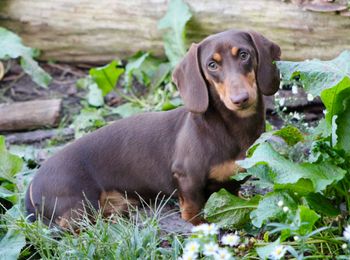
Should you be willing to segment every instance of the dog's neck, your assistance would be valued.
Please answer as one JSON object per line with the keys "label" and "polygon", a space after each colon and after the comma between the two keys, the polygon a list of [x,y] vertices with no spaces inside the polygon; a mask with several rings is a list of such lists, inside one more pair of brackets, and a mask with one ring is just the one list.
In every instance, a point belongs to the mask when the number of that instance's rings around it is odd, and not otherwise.
{"label": "dog's neck", "polygon": [[227,108],[226,107],[221,100],[216,97],[210,97],[209,106],[207,111],[204,115],[205,118],[218,118],[219,122],[224,125],[227,130],[227,134],[234,136],[240,136],[241,138],[239,141],[242,149],[247,149],[265,130],[265,111],[262,94],[259,92],[258,94],[255,112],[249,116],[243,117],[237,113]]}

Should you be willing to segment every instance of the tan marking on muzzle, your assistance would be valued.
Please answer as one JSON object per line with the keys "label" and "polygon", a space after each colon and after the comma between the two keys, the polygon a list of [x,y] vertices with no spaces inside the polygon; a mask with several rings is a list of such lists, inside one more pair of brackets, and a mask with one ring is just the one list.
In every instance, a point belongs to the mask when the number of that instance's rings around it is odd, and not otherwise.
{"label": "tan marking on muzzle", "polygon": [[186,221],[188,221],[194,225],[198,225],[202,223],[202,221],[199,215],[200,214],[200,210],[197,205],[188,201],[185,199],[180,195],[179,196],[179,202],[180,206],[181,218],[185,220]]}
{"label": "tan marking on muzzle", "polygon": [[222,58],[220,54],[218,53],[214,53],[213,57],[213,61],[214,60],[218,62],[221,62],[222,60]]}
{"label": "tan marking on muzzle", "polygon": [[245,169],[236,164],[235,161],[230,160],[220,164],[214,166],[210,169],[210,173],[208,178],[211,180],[214,180],[218,182],[224,182],[229,180],[231,176],[232,176],[239,172],[243,172],[246,170]]}
{"label": "tan marking on muzzle", "polygon": [[231,53],[233,56],[237,56],[238,52],[239,49],[236,47],[232,47],[231,52]]}

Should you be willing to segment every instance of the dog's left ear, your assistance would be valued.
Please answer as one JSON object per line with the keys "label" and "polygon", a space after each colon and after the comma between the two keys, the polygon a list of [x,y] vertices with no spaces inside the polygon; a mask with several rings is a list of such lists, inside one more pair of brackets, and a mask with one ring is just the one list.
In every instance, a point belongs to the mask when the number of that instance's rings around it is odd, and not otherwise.
{"label": "dog's left ear", "polygon": [[185,107],[190,111],[196,113],[203,113],[207,110],[209,102],[208,92],[206,83],[202,75],[200,68],[198,57],[199,45],[197,44],[192,44],[192,45],[188,52],[181,62],[177,65],[173,73],[172,77],[179,90],[181,96],[184,101]]}
{"label": "dog's left ear", "polygon": [[256,32],[250,31],[248,32],[255,46],[255,49],[258,55],[257,81],[258,86],[261,91],[264,95],[272,95],[277,92],[280,82],[280,77],[278,67],[272,62],[280,60],[281,51],[280,47],[276,44],[270,41],[260,34]]}

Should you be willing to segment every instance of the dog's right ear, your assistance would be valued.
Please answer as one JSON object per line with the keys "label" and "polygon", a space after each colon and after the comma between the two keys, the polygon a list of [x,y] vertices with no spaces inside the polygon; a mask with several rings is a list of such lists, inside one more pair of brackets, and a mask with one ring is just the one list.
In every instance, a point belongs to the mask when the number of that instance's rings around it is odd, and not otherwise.
{"label": "dog's right ear", "polygon": [[181,96],[184,102],[186,108],[190,111],[196,113],[203,113],[207,110],[209,101],[207,86],[201,72],[199,63],[198,54],[199,44],[192,44],[192,45],[188,52],[181,62],[177,65],[174,71],[172,76],[174,82],[179,90]]}

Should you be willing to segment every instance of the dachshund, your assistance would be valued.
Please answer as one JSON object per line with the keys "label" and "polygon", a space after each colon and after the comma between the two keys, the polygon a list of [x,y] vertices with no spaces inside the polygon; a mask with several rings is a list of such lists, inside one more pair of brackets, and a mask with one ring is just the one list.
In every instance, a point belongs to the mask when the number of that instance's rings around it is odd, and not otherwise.
{"label": "dachshund", "polygon": [[85,209],[87,200],[94,209],[102,209],[105,216],[125,210],[127,202],[137,203],[138,198],[136,194],[144,199],[154,199],[160,192],[178,197],[182,219],[196,225],[203,221],[200,214],[209,195],[221,188],[225,188],[232,193],[237,194],[241,183],[229,179],[236,171],[243,171],[234,161],[243,159],[247,150],[265,129],[265,113],[263,95],[272,95],[279,89],[280,77],[274,61],[280,59],[281,52],[280,47],[257,32],[231,29],[208,37],[197,44],[193,44],[173,72],[173,79],[184,102],[184,106],[170,111],[142,113],[113,123],[83,137],[70,144],[43,163],[30,184],[26,194],[25,205],[31,220],[35,220],[40,216],[64,228],[68,226],[72,220],[81,217],[80,212]]}

